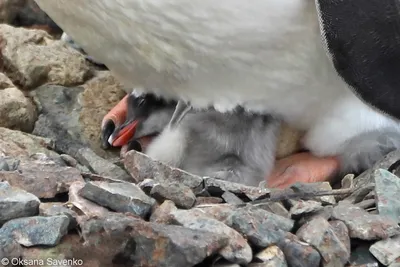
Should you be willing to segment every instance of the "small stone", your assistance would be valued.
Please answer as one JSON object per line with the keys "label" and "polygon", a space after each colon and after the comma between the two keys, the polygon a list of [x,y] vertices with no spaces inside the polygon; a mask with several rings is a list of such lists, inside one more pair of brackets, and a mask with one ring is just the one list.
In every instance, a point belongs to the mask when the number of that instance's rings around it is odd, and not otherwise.
{"label": "small stone", "polygon": [[202,205],[192,209],[192,210],[196,211],[200,211],[208,216],[223,222],[237,209],[234,205],[228,204],[209,204],[207,205]]}
{"label": "small stone", "polygon": [[247,197],[251,200],[255,200],[260,197],[270,192],[270,189],[248,186],[241,184],[235,183],[219,179],[211,178],[204,178],[204,182],[206,190],[210,192],[214,196],[220,196],[227,191],[235,194],[240,196],[242,195]]}
{"label": "small stone", "polygon": [[12,219],[23,217],[32,216],[37,215],[39,211],[40,200],[36,196],[18,188],[10,186],[8,182],[0,182],[0,225]]}
{"label": "small stone", "polygon": [[323,209],[322,204],[319,202],[311,200],[306,201],[302,200],[297,200],[299,201],[294,201],[294,205],[292,206],[290,210],[290,214],[292,218],[303,215],[304,214],[310,213],[317,212]]}
{"label": "small stone", "polygon": [[379,241],[375,243],[371,246],[369,250],[373,256],[379,260],[382,264],[386,266],[391,264],[393,262],[398,258],[400,257],[400,236],[396,236],[398,237],[394,237]]}
{"label": "small stone", "polygon": [[112,266],[115,261],[119,259],[123,264],[122,266],[155,266],[159,267],[186,266],[193,266],[201,262],[206,258],[217,253],[222,248],[226,246],[227,242],[227,237],[214,232],[209,232],[202,230],[196,230],[190,229],[180,226],[151,223],[121,214],[115,213],[102,218],[91,218],[81,223],[82,234],[87,244],[91,249],[103,251],[103,260],[100,266]]}
{"label": "small stone", "polygon": [[228,244],[226,247],[219,251],[219,254],[227,260],[234,263],[243,264],[247,264],[251,261],[252,257],[252,250],[247,242],[238,232],[219,221],[212,218],[208,218],[205,214],[199,216],[199,212],[195,215],[192,211],[179,210],[172,212],[174,223],[192,229],[196,230],[209,231],[221,235],[223,235],[229,238]]}
{"label": "small stone", "polygon": [[352,238],[358,238],[364,240],[368,240],[385,239],[395,235],[400,234],[400,228],[395,221],[389,218],[374,214],[370,214],[366,211],[356,206],[344,203],[339,203],[333,210],[332,217],[345,223],[349,230],[350,236]]}
{"label": "small stone", "polygon": [[323,209],[313,213],[307,214],[300,218],[297,222],[300,226],[317,217],[321,217],[329,221],[332,216],[333,210],[333,206],[324,206]]}
{"label": "small stone", "polygon": [[243,204],[244,202],[238,197],[234,194],[228,191],[227,191],[223,193],[221,197],[225,200],[226,203],[231,204]]}
{"label": "small stone", "polygon": [[378,267],[379,265],[377,259],[373,257],[369,250],[370,245],[368,244],[363,244],[359,246],[352,250],[351,255],[349,262],[349,267]]}
{"label": "small stone", "polygon": [[[18,258],[21,256],[22,252],[22,247],[11,237],[7,236],[3,234],[4,235],[0,235],[0,259],[1,259],[8,258],[6,259]],[[4,265],[6,266],[10,266],[10,267],[14,264],[9,264],[11,265]]]}
{"label": "small stone", "polygon": [[218,263],[220,262],[213,264],[213,267],[242,267],[238,264],[232,263],[225,263],[227,262],[223,263]]}
{"label": "small stone", "polygon": [[156,182],[152,179],[146,179],[142,181],[137,184],[145,193],[149,195],[151,190],[157,183],[158,182]]}
{"label": "small stone", "polygon": [[155,199],[160,203],[167,199],[174,202],[178,208],[189,209],[195,205],[196,197],[192,190],[188,187],[182,184],[176,183],[170,184],[157,184],[151,189],[150,194]]}
{"label": "small stone", "polygon": [[[317,182],[313,183],[297,183],[293,184],[290,188],[299,193],[304,193],[312,195],[314,193],[330,191],[332,190],[332,188],[329,182]],[[313,199],[312,200],[326,204],[335,204],[336,202],[335,198],[331,195],[326,195],[328,196],[319,196],[313,197]]]}
{"label": "small stone", "polygon": [[297,236],[296,236],[291,233],[286,233],[285,238],[279,243],[279,247],[281,248],[284,253],[288,266],[295,267],[305,267],[320,266],[321,258],[320,254],[313,247],[306,243],[299,240]]}
{"label": "small stone", "polygon": [[375,180],[375,184],[376,204],[380,215],[386,216],[391,218],[400,224],[400,201],[399,197],[400,191],[400,178],[388,171],[383,169],[377,169],[373,173]]}
{"label": "small stone", "polygon": [[44,216],[48,216],[65,215],[69,218],[70,222],[68,228],[71,229],[75,228],[77,226],[77,222],[76,218],[78,217],[78,214],[74,211],[68,208],[64,205],[61,203],[41,203],[39,207],[39,215]]}
{"label": "small stone", "polygon": [[80,192],[80,195],[98,204],[119,212],[129,212],[144,218],[150,213],[151,207],[155,204],[155,200],[147,196],[137,185],[130,183],[117,183],[95,182],[87,182]]}
{"label": "small stone", "polygon": [[282,267],[288,266],[285,259],[285,256],[278,246],[274,245],[270,246],[258,253],[254,256],[254,259],[263,263],[264,264],[259,266],[269,267],[273,267],[277,266]]}
{"label": "small stone", "polygon": [[170,224],[171,221],[173,217],[171,213],[177,210],[177,208],[173,202],[169,200],[165,200],[152,214],[150,217],[150,222],[158,223],[163,224]]}
{"label": "small stone", "polygon": [[269,212],[261,209],[248,207],[249,208],[240,208],[235,211],[226,219],[225,223],[246,237],[253,244],[259,247],[266,247],[270,245],[275,244],[283,238],[286,232],[291,231],[294,225],[294,221]]}
{"label": "small stone", "polygon": [[348,228],[347,227],[344,223],[344,222],[337,220],[333,221],[331,221],[329,222],[332,228],[336,235],[342,243],[346,248],[347,251],[350,255],[351,249],[351,245]]}
{"label": "small stone", "polygon": [[260,208],[273,213],[281,216],[286,218],[290,218],[290,216],[289,212],[284,206],[281,202],[265,202],[267,203],[263,203],[252,205],[255,207]]}
{"label": "small stone", "polygon": [[61,154],[60,156],[61,158],[67,165],[72,167],[76,167],[78,164],[77,160],[72,157],[72,156],[65,154]]}
{"label": "small stone", "polygon": [[203,179],[200,177],[176,168],[173,168],[159,161],[154,160],[142,153],[132,150],[125,155],[124,160],[124,165],[136,182],[139,182],[149,178],[153,179],[157,182],[166,183],[179,183],[184,185],[190,188],[195,193],[200,192],[203,188]]}
{"label": "small stone", "polygon": [[324,266],[343,266],[349,259],[350,255],[345,246],[337,236],[328,221],[321,217],[318,217],[300,227],[296,234],[300,239],[310,244],[316,248],[320,253],[323,259],[322,264]]}
{"label": "small stone", "polygon": [[69,222],[69,218],[63,214],[58,216],[45,217],[41,216],[27,217],[15,219],[11,220],[4,224],[0,231],[0,236],[2,235],[12,237],[20,244],[26,247],[36,246],[39,245],[54,246],[58,244],[63,236],[67,233],[68,229]]}
{"label": "small stone", "polygon": [[195,206],[210,204],[218,204],[223,202],[223,199],[222,199],[218,197],[197,197],[196,199]]}

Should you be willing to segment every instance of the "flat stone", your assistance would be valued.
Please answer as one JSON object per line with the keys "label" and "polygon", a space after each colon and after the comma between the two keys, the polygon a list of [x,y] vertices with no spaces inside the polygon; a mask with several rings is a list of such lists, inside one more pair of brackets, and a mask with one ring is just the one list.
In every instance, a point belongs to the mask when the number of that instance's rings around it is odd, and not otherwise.
{"label": "flat stone", "polygon": [[333,210],[333,206],[324,206],[323,209],[320,210],[312,213],[307,214],[301,217],[297,222],[298,225],[303,225],[303,224],[308,222],[317,217],[321,217],[327,220],[330,220],[332,216]]}
{"label": "flat stone", "polygon": [[200,211],[208,216],[223,222],[237,209],[234,205],[228,204],[208,204],[206,205],[201,205],[194,208],[192,210],[196,211]]}
{"label": "flat stone", "polygon": [[47,216],[66,215],[69,219],[70,223],[68,228],[71,229],[75,228],[77,225],[77,220],[78,214],[74,211],[72,209],[68,208],[66,204],[60,203],[54,203],[48,202],[50,203],[41,203],[39,207],[39,215],[42,216]]}
{"label": "flat stone", "polygon": [[279,247],[281,248],[284,253],[288,266],[295,267],[303,267],[320,266],[321,258],[320,254],[310,245],[306,243],[299,240],[297,236],[290,233],[286,233],[284,239],[279,243]]}
{"label": "flat stone", "polygon": [[363,244],[359,246],[352,250],[351,255],[349,262],[349,266],[352,267],[379,267],[379,263],[375,257],[373,257],[369,250],[370,245],[368,244]]}
{"label": "flat stone", "polygon": [[270,189],[256,187],[248,186],[242,184],[236,183],[214,178],[204,178],[204,182],[206,190],[209,191],[211,195],[216,196],[220,196],[227,191],[235,194],[239,196],[246,196],[251,200],[255,200],[260,197],[270,192]]}
{"label": "flat stone", "polygon": [[223,203],[223,199],[218,197],[201,197],[201,196],[196,198],[195,206],[210,204],[216,204]]}
{"label": "flat stone", "polygon": [[223,193],[221,197],[223,198],[226,203],[231,204],[243,204],[244,202],[238,197],[234,194],[228,191],[227,191]]}
{"label": "flat stone", "polygon": [[240,208],[235,211],[226,219],[225,223],[243,235],[254,245],[260,247],[266,247],[279,242],[284,237],[285,233],[291,231],[294,225],[294,221],[269,212],[262,209],[247,207],[249,208]]}
{"label": "flat stone", "polygon": [[249,245],[245,239],[235,230],[229,227],[225,224],[215,219],[207,217],[206,215],[197,213],[196,214],[192,211],[178,210],[171,213],[173,217],[174,224],[178,224],[191,229],[198,230],[207,231],[226,236],[228,239],[229,237],[228,245],[219,251],[219,254],[227,260],[234,263],[241,264],[247,264],[251,261],[252,257],[252,251]]}
{"label": "flat stone", "polygon": [[54,246],[58,244],[63,236],[67,234],[69,222],[69,218],[63,214],[58,216],[45,217],[41,216],[27,217],[15,219],[11,220],[4,224],[2,228],[0,228],[0,236],[2,235],[12,237],[20,244],[26,247],[36,246],[39,245]]}
{"label": "flat stone", "polygon": [[125,155],[124,160],[124,166],[135,180],[137,182],[143,181],[143,180],[148,178],[153,179],[157,182],[166,183],[180,183],[190,188],[195,193],[200,192],[203,188],[203,179],[200,177],[176,168],[173,168],[159,161],[156,161],[144,154],[133,150],[131,150]]}
{"label": "flat stone", "polygon": [[40,200],[36,196],[18,188],[10,186],[8,182],[0,182],[0,225],[12,219],[23,217],[32,216],[37,215],[39,211]]}
{"label": "flat stone", "polygon": [[385,266],[389,265],[393,262],[398,258],[400,257],[400,236],[396,236],[398,237],[394,237],[379,241],[375,243],[371,246],[369,250],[373,255],[376,258]]}
{"label": "flat stone", "polygon": [[275,266],[279,267],[283,267],[288,266],[286,262],[285,256],[281,250],[278,246],[273,245],[266,248],[254,256],[254,261],[259,261],[263,263],[264,264],[259,266],[270,267],[275,267]]}
{"label": "flat stone", "polygon": [[34,160],[24,160],[20,162],[17,172],[0,172],[0,179],[7,181],[13,186],[26,190],[26,191],[35,195],[40,198],[53,198],[58,194],[68,192],[69,186],[75,182],[83,182],[83,178],[80,173],[76,168],[61,166],[50,158],[46,156],[46,157]]}
{"label": "flat stone", "polygon": [[317,212],[323,209],[321,202],[319,202],[311,200],[303,201],[305,200],[296,200],[290,210],[290,215],[292,218],[300,216],[304,214],[313,213],[313,212]]}
{"label": "flat stone", "polygon": [[350,255],[351,251],[351,245],[348,228],[347,227],[344,222],[337,220],[333,221],[329,221],[329,223],[338,238],[346,248],[347,251]]}
{"label": "flat stone", "polygon": [[281,202],[265,202],[267,203],[263,203],[252,205],[255,207],[263,209],[268,211],[286,218],[290,218],[290,216],[289,212],[284,206]]}
{"label": "flat stone", "polygon": [[149,215],[151,208],[155,203],[155,200],[147,196],[137,185],[130,183],[117,183],[95,182],[87,182],[80,192],[80,195],[98,204],[119,212],[128,212],[143,217],[143,218]]}
{"label": "flat stone", "polygon": [[345,246],[337,236],[331,225],[323,217],[318,217],[300,227],[296,234],[300,239],[310,244],[316,248],[320,253],[322,257],[322,266],[343,266],[349,259],[350,255]]}
{"label": "flat stone", "polygon": [[119,262],[123,264],[122,266],[156,266],[161,267],[184,266],[193,266],[201,262],[206,258],[216,253],[227,244],[227,237],[213,232],[202,231],[190,229],[180,226],[151,223],[135,218],[126,216],[122,214],[115,213],[103,218],[91,218],[81,223],[82,234],[88,246],[95,251],[104,251],[101,262],[102,266],[112,266],[113,262]]}
{"label": "flat stone", "polygon": [[170,214],[173,212],[177,210],[177,208],[173,202],[169,200],[165,200],[151,215],[150,218],[150,222],[158,223],[163,224],[170,224],[173,218],[174,217]]}
{"label": "flat stone", "polygon": [[400,234],[400,228],[395,221],[391,219],[386,217],[368,213],[368,212],[360,208],[349,204],[343,203],[336,206],[333,210],[332,217],[345,223],[349,230],[350,236],[352,238],[358,238],[364,240],[368,240],[385,239],[395,235]]}
{"label": "flat stone", "polygon": [[[8,258],[6,259],[18,258],[21,256],[22,252],[22,248],[13,238],[3,234],[1,235],[0,236],[0,259],[1,259]],[[11,265],[5,265],[8,266],[13,266]]]}
{"label": "flat stone", "polygon": [[156,200],[161,203],[165,200],[170,200],[174,202],[178,208],[189,209],[194,206],[196,200],[196,196],[190,188],[182,184],[177,183],[165,184],[157,184],[151,189],[150,194]]}
{"label": "flat stone", "polygon": [[400,201],[399,197],[400,193],[400,178],[388,171],[383,169],[378,169],[373,172],[375,183],[376,205],[380,214],[391,218],[399,223],[400,223]]}
{"label": "flat stone", "polygon": [[390,267],[400,267],[400,257],[396,259],[393,263],[388,266]]}

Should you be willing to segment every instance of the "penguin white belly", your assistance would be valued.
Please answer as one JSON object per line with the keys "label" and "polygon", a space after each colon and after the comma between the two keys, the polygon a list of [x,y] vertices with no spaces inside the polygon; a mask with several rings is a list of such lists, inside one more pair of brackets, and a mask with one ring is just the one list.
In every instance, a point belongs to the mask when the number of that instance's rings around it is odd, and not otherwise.
{"label": "penguin white belly", "polygon": [[164,96],[188,100],[195,108],[203,108],[212,105],[221,111],[227,111],[240,104],[250,111],[272,113],[282,116],[288,123],[308,132],[305,139],[305,145],[317,155],[330,155],[339,152],[345,141],[363,132],[386,126],[398,127],[397,123],[373,110],[361,102],[350,90],[334,69],[322,45],[315,3],[309,0],[254,0],[250,2],[242,0],[99,0],[35,0],[43,10],[89,54],[106,65],[127,86],[153,92]]}

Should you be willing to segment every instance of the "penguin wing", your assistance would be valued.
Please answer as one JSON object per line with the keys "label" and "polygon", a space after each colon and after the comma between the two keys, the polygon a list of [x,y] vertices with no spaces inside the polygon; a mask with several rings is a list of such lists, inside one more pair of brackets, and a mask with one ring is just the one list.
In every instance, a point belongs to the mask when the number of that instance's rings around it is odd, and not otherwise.
{"label": "penguin wing", "polygon": [[319,16],[321,31],[328,53],[337,72],[345,81],[357,96],[366,103],[400,120],[400,0],[315,0]]}

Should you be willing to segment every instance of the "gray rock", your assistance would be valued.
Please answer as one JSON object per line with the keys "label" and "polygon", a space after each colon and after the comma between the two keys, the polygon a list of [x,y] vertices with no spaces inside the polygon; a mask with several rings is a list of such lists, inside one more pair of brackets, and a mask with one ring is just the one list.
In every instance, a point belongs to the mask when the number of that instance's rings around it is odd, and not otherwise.
{"label": "gray rock", "polygon": [[296,234],[300,239],[310,244],[316,248],[320,253],[322,257],[322,266],[330,266],[334,267],[339,266],[343,266],[348,260],[351,254],[347,250],[345,246],[337,236],[331,225],[323,217],[318,217],[300,227]]}
{"label": "gray rock", "polygon": [[258,208],[247,207],[238,209],[235,211],[226,219],[225,223],[243,235],[254,245],[260,247],[266,247],[270,245],[278,243],[285,235],[285,232],[291,231],[294,225],[294,221]]}
{"label": "gray rock", "polygon": [[[22,252],[22,247],[11,237],[4,235],[0,235],[0,259],[8,258],[6,259],[18,258],[21,256]],[[12,266],[12,264],[6,265],[4,264],[6,266]],[[1,261],[2,265],[4,263]]]}
{"label": "gray rock", "polygon": [[204,182],[206,190],[210,192],[214,196],[221,196],[224,192],[228,191],[237,195],[242,195],[247,196],[250,200],[254,200],[270,192],[270,189],[256,187],[248,186],[242,184],[236,183],[214,178],[204,178]]}
{"label": "gray rock", "polygon": [[214,232],[210,232],[190,229],[180,226],[151,223],[121,214],[116,213],[100,218],[91,218],[81,223],[82,234],[88,247],[95,250],[100,249],[103,251],[103,259],[101,262],[102,266],[113,266],[113,261],[121,257],[123,261],[123,266],[137,266],[139,262],[143,266],[173,267],[193,266],[202,262],[205,258],[215,254],[227,244],[227,237]]}
{"label": "gray rock", "polygon": [[180,183],[190,188],[195,193],[202,191],[203,187],[203,179],[200,177],[176,168],[173,168],[159,161],[156,161],[144,154],[133,150],[131,150],[125,155],[124,160],[124,166],[135,180],[136,182],[140,182],[148,178],[153,179],[157,182],[168,183]]}
{"label": "gray rock", "polygon": [[202,205],[192,209],[194,212],[199,211],[206,214],[208,216],[223,222],[237,209],[237,207],[233,205],[229,204],[210,204],[206,205]]}
{"label": "gray rock", "polygon": [[150,195],[159,202],[161,203],[165,200],[170,200],[174,202],[178,208],[189,209],[194,206],[196,200],[196,196],[190,188],[182,184],[175,183],[167,184],[161,183],[154,185],[150,192]]}
{"label": "gray rock", "polygon": [[363,244],[359,246],[352,250],[351,255],[349,262],[349,266],[352,267],[378,267],[379,263],[376,258],[373,257],[369,251],[370,244]]}
{"label": "gray rock", "polygon": [[20,218],[11,220],[4,224],[0,231],[0,236],[6,236],[14,239],[20,244],[26,247],[36,246],[38,245],[55,246],[59,243],[61,239],[68,231],[69,219],[66,215],[55,216],[47,217],[39,216]]}
{"label": "gray rock", "polygon": [[278,246],[273,245],[266,248],[260,252],[255,255],[253,261],[259,261],[263,264],[259,266],[268,267],[286,267],[288,266],[286,261],[285,256],[281,250]]}
{"label": "gray rock", "polygon": [[122,183],[91,182],[90,182],[87,182],[80,192],[80,195],[98,204],[119,212],[128,212],[145,218],[149,214],[152,207],[155,203],[155,200],[149,197],[135,184],[122,182]]}
{"label": "gray rock", "polygon": [[364,240],[368,240],[385,239],[395,235],[400,234],[400,228],[395,221],[391,219],[386,217],[373,214],[370,214],[366,211],[356,206],[344,203],[339,204],[334,208],[333,212],[332,217],[345,223],[349,230],[350,236],[352,238],[358,238]]}
{"label": "gray rock", "polygon": [[286,233],[284,239],[279,243],[279,247],[281,248],[284,253],[287,262],[289,266],[294,267],[309,267],[320,266],[321,258],[320,254],[313,247],[306,243],[299,240],[298,237],[290,233]]}
{"label": "gray rock", "polygon": [[394,237],[379,241],[375,243],[371,246],[369,250],[373,256],[379,260],[382,264],[386,266],[390,264],[396,260],[398,258],[400,258],[400,236],[396,236],[398,237]]}
{"label": "gray rock", "polygon": [[196,199],[195,206],[211,204],[216,204],[223,203],[223,199],[218,197],[210,197],[198,196]]}
{"label": "gray rock", "polygon": [[171,213],[173,216],[173,222],[175,223],[191,229],[198,230],[207,231],[226,236],[229,239],[228,244],[226,247],[219,251],[219,254],[229,261],[234,263],[243,264],[247,264],[251,261],[252,257],[252,251],[249,245],[245,239],[236,231],[223,223],[215,219],[207,217],[207,215],[199,213],[199,212],[195,214],[193,211],[178,210]]}
{"label": "gray rock", "polygon": [[77,220],[78,214],[74,211],[61,203],[41,203],[39,207],[39,215],[42,216],[47,216],[66,215],[69,219],[69,227],[67,228],[71,229],[75,228],[77,225]]}
{"label": "gray rock", "polygon": [[351,243],[349,235],[349,232],[347,227],[344,223],[344,222],[337,220],[333,221],[331,221],[329,222],[332,228],[336,235],[342,243],[346,248],[347,251],[350,255],[351,251]]}
{"label": "gray rock", "polygon": [[260,208],[273,213],[281,216],[286,218],[290,218],[290,216],[289,212],[284,206],[281,202],[265,202],[267,203],[263,203],[252,205],[255,207]]}
{"label": "gray rock", "polygon": [[303,201],[305,200],[297,200],[293,202],[293,205],[290,210],[290,216],[293,218],[300,216],[304,214],[312,213],[317,212],[323,209],[322,204],[319,202],[311,200]]}
{"label": "gray rock", "polygon": [[303,216],[298,220],[297,219],[297,224],[300,226],[317,217],[321,217],[327,220],[329,220],[332,216],[333,210],[333,206],[324,206],[323,209],[313,213],[307,214]]}
{"label": "gray rock", "polygon": [[146,179],[142,181],[137,184],[145,193],[149,195],[152,188],[157,184],[158,184],[157,182],[152,179]]}
{"label": "gray rock", "polygon": [[159,207],[157,207],[150,217],[150,222],[165,224],[170,224],[170,223],[173,218],[171,214],[172,212],[177,210],[177,208],[173,202],[169,200],[165,200]]}
{"label": "gray rock", "polygon": [[10,186],[8,182],[0,182],[0,226],[4,223],[9,220],[22,217],[31,216],[37,215],[39,211],[40,200],[36,196],[18,188]]}
{"label": "gray rock", "polygon": [[382,169],[377,169],[373,173],[375,180],[375,184],[376,204],[380,215],[383,215],[391,218],[399,223],[400,223],[400,201],[399,197],[400,193],[400,178],[386,170]]}
{"label": "gray rock", "polygon": [[234,194],[228,191],[227,191],[223,193],[221,197],[223,198],[226,203],[231,204],[243,204],[244,202],[238,197]]}

